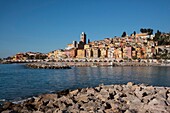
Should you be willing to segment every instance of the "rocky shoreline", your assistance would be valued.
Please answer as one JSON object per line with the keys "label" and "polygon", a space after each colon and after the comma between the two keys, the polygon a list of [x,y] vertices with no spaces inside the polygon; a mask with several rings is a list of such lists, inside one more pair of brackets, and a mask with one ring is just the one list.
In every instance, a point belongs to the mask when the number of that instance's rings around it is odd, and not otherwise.
{"label": "rocky shoreline", "polygon": [[99,85],[98,87],[92,88],[85,88],[73,90],[72,91],[68,90],[63,91],[51,94],[44,94],[37,97],[35,97],[23,102],[15,104],[10,102],[5,102],[0,108],[0,112],[5,113],[169,113],[170,111],[170,88],[168,87],[155,87],[142,84],[135,84],[131,82],[128,83],[124,85]]}
{"label": "rocky shoreline", "polygon": [[115,66],[140,66],[140,67],[143,66],[170,66],[169,64],[163,64],[165,65],[157,63],[152,63],[136,62],[123,62],[119,63],[113,62],[115,63],[105,62],[39,62],[37,63],[30,63],[26,64],[27,67],[35,69],[70,69],[72,67],[100,67]]}
{"label": "rocky shoreline", "polygon": [[30,63],[25,65],[27,66],[27,67],[35,69],[71,69],[71,67],[67,65],[60,65],[45,63]]}

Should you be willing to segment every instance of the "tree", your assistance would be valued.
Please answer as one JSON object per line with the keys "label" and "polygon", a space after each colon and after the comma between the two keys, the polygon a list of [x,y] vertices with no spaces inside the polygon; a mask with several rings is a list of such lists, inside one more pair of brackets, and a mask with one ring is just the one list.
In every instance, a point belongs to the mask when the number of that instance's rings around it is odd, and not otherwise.
{"label": "tree", "polygon": [[156,33],[155,32],[155,37],[153,39],[154,41],[158,41],[161,34],[161,33],[158,29]]}
{"label": "tree", "polygon": [[147,29],[147,31],[148,35],[152,35],[153,33],[153,29],[149,29],[151,28]]}
{"label": "tree", "polygon": [[143,33],[147,33],[147,29],[143,29]]}
{"label": "tree", "polygon": [[140,32],[143,33],[144,31],[143,27],[142,29],[141,27]]}
{"label": "tree", "polygon": [[136,35],[136,31],[134,31],[133,35],[134,33],[134,37]]}
{"label": "tree", "polygon": [[150,35],[154,34],[153,33],[153,29],[151,29]]}
{"label": "tree", "polygon": [[123,32],[122,35],[122,37],[125,37],[126,36],[126,32]]}
{"label": "tree", "polygon": [[90,43],[90,39],[88,39],[88,43]]}
{"label": "tree", "polygon": [[153,33],[153,29],[149,28],[148,29],[144,28],[141,28],[140,31],[142,33],[147,33],[148,35],[152,35]]}

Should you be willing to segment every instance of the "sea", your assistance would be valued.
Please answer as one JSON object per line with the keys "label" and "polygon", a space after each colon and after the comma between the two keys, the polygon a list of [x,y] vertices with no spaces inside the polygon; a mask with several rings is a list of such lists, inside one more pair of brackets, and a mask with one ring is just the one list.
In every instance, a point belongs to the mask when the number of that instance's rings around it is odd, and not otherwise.
{"label": "sea", "polygon": [[101,84],[109,85],[112,84],[127,84],[127,82],[133,82],[137,84],[142,84],[142,83],[155,86],[161,86],[170,87],[170,67],[163,66],[153,67],[73,67],[70,69],[31,69],[26,67],[25,64],[0,64],[0,103],[4,102],[5,101],[10,101],[14,102],[22,100],[30,97],[37,96],[41,94],[50,93],[56,92],[68,89],[73,90],[73,89],[98,86]]}

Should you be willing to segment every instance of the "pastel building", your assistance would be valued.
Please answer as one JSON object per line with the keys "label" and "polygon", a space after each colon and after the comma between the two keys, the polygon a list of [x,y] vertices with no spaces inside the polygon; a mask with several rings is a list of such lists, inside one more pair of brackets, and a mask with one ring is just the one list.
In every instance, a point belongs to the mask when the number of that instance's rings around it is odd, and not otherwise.
{"label": "pastel building", "polygon": [[91,48],[87,48],[86,51],[86,58],[90,58],[93,57],[93,52]]}
{"label": "pastel building", "polygon": [[108,48],[101,48],[100,50],[101,56],[99,57],[103,58],[107,58],[108,55],[106,54],[108,54],[107,49]]}
{"label": "pastel building", "polygon": [[131,59],[132,57],[132,47],[127,47],[127,46],[123,48],[123,58],[126,58]]}
{"label": "pastel building", "polygon": [[24,53],[18,53],[14,56],[13,60],[26,60],[26,55],[25,57]]}
{"label": "pastel building", "polygon": [[118,48],[114,50],[114,58],[117,59],[122,59],[123,57],[121,48]]}
{"label": "pastel building", "polygon": [[100,52],[99,48],[95,47],[93,49],[92,47],[93,57],[94,58],[99,58],[100,56]]}
{"label": "pastel building", "polygon": [[85,56],[86,54],[84,49],[79,49],[77,50],[77,54],[76,58],[85,58]]}
{"label": "pastel building", "polygon": [[112,47],[108,49],[108,58],[114,58],[114,52],[115,48],[113,47]]}
{"label": "pastel building", "polygon": [[70,48],[72,49],[65,50],[65,55],[66,53],[67,58],[75,58],[77,55],[77,49],[75,48]]}

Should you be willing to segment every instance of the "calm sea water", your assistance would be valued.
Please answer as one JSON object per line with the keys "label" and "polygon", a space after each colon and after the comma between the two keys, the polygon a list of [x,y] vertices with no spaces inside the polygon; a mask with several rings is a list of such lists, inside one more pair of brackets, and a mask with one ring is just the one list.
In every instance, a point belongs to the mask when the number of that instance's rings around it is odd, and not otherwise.
{"label": "calm sea water", "polygon": [[68,69],[63,70],[61,69],[57,70],[43,69],[29,69],[24,66],[24,64],[7,64],[3,65],[0,65],[0,101],[4,101],[4,99],[10,101],[17,101],[22,99],[25,98],[44,93],[49,93],[53,91],[59,91],[67,89],[73,89],[87,87],[92,87],[97,86],[100,84],[122,84],[126,83],[130,81],[137,83],[143,83],[156,86],[165,86],[170,87],[170,67],[74,67],[71,69],[66,70]]}

